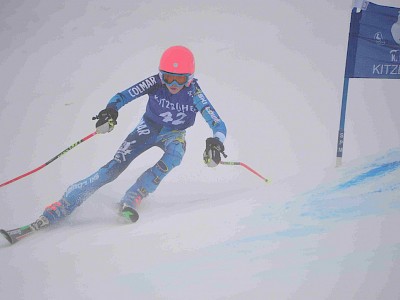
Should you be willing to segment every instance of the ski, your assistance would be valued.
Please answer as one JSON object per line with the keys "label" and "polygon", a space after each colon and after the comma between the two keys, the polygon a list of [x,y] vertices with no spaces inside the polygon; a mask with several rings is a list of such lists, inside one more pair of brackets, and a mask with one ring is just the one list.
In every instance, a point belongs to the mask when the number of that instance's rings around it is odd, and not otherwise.
{"label": "ski", "polygon": [[5,230],[1,229],[0,232],[8,241],[10,244],[14,244],[25,237],[29,236],[30,235],[35,232],[35,229],[34,229],[29,225],[10,230]]}
{"label": "ski", "polygon": [[133,223],[134,223],[139,219],[139,215],[137,211],[132,207],[128,205],[124,204],[122,207],[121,211],[121,215],[127,220],[128,220]]}
{"label": "ski", "polygon": [[1,229],[0,232],[3,236],[10,244],[14,244],[24,238],[39,230],[48,226],[49,222],[47,218],[43,216],[40,216],[36,221],[28,225],[18,228],[10,230],[7,230]]}
{"label": "ski", "polygon": [[[16,229],[8,230],[0,229],[1,234],[10,244],[14,244],[24,238],[50,225],[50,224],[47,218],[41,215],[36,221],[30,224]],[[139,213],[132,207],[127,205],[123,205],[120,212],[124,219],[129,221],[134,224],[139,218]]]}

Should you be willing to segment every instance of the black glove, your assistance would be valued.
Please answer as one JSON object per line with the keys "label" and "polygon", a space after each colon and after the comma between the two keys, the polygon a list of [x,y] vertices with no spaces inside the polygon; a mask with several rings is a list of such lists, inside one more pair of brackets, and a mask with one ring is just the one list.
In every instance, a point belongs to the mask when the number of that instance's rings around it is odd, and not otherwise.
{"label": "black glove", "polygon": [[118,113],[119,112],[112,108],[108,108],[101,110],[97,116],[92,118],[94,120],[99,119],[96,123],[96,132],[99,133],[104,134],[102,133],[107,133],[113,130],[114,127],[117,123]]}
{"label": "black glove", "polygon": [[217,138],[207,138],[206,143],[206,148],[203,154],[203,158],[205,163],[209,167],[214,167],[218,165],[221,161],[221,157],[220,154],[222,153],[224,157],[227,157],[224,152],[224,146],[222,142]]}

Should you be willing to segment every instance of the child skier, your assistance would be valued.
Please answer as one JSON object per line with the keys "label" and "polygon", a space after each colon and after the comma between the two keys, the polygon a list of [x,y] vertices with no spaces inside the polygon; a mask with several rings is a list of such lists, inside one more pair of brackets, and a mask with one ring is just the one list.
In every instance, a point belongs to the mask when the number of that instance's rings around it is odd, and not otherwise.
{"label": "child skier", "polygon": [[35,231],[54,223],[62,219],[71,213],[99,188],[117,178],[137,156],[154,146],[160,147],[164,152],[160,160],[153,166],[144,172],[126,192],[120,202],[120,213],[131,222],[136,222],[139,217],[137,209],[142,200],[150,193],[154,192],[162,180],[172,169],[180,164],[185,152],[185,130],[194,124],[197,111],[199,112],[213,131],[213,137],[206,139],[206,148],[203,155],[204,161],[209,167],[216,167],[221,161],[220,153],[224,154],[224,142],[226,135],[226,126],[202,91],[194,77],[195,67],[194,56],[188,48],[181,46],[174,46],[167,49],[162,55],[159,66],[159,74],[151,76],[112,97],[104,110],[100,111],[96,118],[96,133],[107,133],[112,131],[117,122],[118,112],[124,105],[144,95],[149,97],[145,113],[137,126],[126,138],[116,153],[113,159],[93,174],[82,180],[69,186],[60,200],[48,206],[38,220],[31,224],[29,229]]}

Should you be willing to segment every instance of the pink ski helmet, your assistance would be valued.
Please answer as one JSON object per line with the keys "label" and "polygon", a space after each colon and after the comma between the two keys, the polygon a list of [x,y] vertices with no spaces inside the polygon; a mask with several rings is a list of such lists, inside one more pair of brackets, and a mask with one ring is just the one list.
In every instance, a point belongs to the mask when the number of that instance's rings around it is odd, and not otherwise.
{"label": "pink ski helmet", "polygon": [[188,80],[187,87],[193,79],[193,75],[195,71],[195,60],[192,52],[187,48],[183,46],[172,46],[164,51],[161,57],[159,66],[159,70],[165,72],[176,74],[184,74],[190,76],[190,80]]}

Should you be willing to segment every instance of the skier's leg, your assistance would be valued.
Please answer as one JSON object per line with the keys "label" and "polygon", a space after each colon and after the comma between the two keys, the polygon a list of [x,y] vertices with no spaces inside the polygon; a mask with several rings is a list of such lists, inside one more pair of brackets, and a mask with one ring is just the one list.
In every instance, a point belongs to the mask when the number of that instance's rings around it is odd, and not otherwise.
{"label": "skier's leg", "polygon": [[137,180],[135,184],[131,186],[121,200],[121,205],[126,204],[135,208],[138,207],[144,197],[145,197],[150,193],[154,192],[162,180],[172,169],[180,164],[184,155],[186,143],[185,142],[185,131],[173,131],[165,135],[161,135],[158,140],[158,144],[164,151],[162,158],[152,167],[145,171]]}
{"label": "skier's leg", "polygon": [[54,203],[47,207],[46,208],[43,214],[49,221],[51,223],[56,222],[70,214],[97,190],[101,187],[117,178],[137,156],[154,145],[151,140],[152,136],[150,130],[147,135],[143,135],[143,122],[141,122],[135,129],[124,141],[116,153],[113,159],[95,173],[84,179],[68,187],[61,200]]}
{"label": "skier's leg", "polygon": [[108,163],[92,175],[69,186],[63,195],[60,201],[55,202],[48,206],[46,208],[43,214],[49,221],[51,223],[58,221],[71,213],[79,206],[91,195],[102,186],[118,177],[118,176],[124,169],[124,167],[113,159]]}

